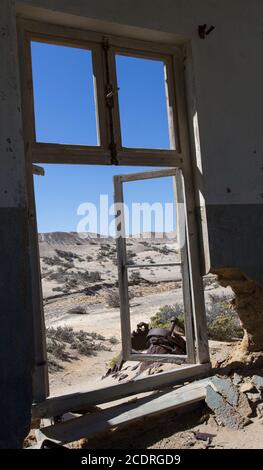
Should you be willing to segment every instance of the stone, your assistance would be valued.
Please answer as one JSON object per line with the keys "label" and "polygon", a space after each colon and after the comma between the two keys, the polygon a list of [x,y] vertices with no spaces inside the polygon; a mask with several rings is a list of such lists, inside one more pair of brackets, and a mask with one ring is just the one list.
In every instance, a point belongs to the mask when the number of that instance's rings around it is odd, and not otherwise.
{"label": "stone", "polygon": [[233,406],[237,406],[238,405],[239,395],[238,388],[233,384],[231,379],[229,378],[223,378],[218,376],[214,376],[210,380],[214,389],[218,392],[226,399],[229,404]]}
{"label": "stone", "polygon": [[255,393],[248,393],[246,394],[248,399],[253,403],[257,403],[258,402],[262,399],[261,394],[262,393],[259,392]]}
{"label": "stone", "polygon": [[213,439],[216,435],[215,434],[199,432],[200,431],[195,431],[194,434],[196,439],[199,440],[207,442],[209,444],[211,443]]}
{"label": "stone", "polygon": [[243,416],[232,406],[217,392],[209,385],[207,386],[206,401],[207,405],[214,413],[219,424],[223,424],[226,427],[234,430],[238,430],[243,429],[246,425],[250,423],[249,419]]}
{"label": "stone", "polygon": [[246,395],[247,394],[241,393],[240,392],[239,399],[237,410],[241,415],[247,418],[251,417],[253,414],[253,410]]}
{"label": "stone", "polygon": [[252,382],[258,390],[258,391],[262,391],[263,389],[263,377],[258,375],[253,375],[252,380]]}
{"label": "stone", "polygon": [[257,410],[255,411],[257,411],[257,415],[259,418],[263,418],[263,403],[259,403],[257,406]]}
{"label": "stone", "polygon": [[235,373],[234,372],[233,378],[232,380],[234,385],[238,385],[241,384],[243,379],[239,374]]}
{"label": "stone", "polygon": [[250,392],[254,389],[254,385],[250,382],[246,382],[242,384],[240,388],[240,392],[245,393]]}

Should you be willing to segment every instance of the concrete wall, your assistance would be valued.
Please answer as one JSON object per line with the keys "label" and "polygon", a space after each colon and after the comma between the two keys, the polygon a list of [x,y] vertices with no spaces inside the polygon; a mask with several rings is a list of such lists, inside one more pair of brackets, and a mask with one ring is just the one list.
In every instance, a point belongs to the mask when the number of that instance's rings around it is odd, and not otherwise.
{"label": "concrete wall", "polygon": [[[186,0],[73,0],[27,0],[23,2],[17,1],[18,13],[24,16],[109,32],[113,32],[154,40],[187,42],[191,44],[195,89],[195,105],[198,117],[202,166],[196,169],[196,178],[197,190],[201,190],[206,206],[211,264],[212,268],[217,268],[230,266],[239,267],[244,273],[258,281],[263,282],[263,244],[261,240],[263,211],[263,143],[261,117],[262,101],[263,65],[259,59],[263,44],[263,29],[261,19],[263,12],[263,3],[259,0]],[[215,25],[213,33],[204,40],[200,39],[197,32],[199,24]],[[209,258],[207,250],[206,265],[209,270]]]}
{"label": "concrete wall", "polygon": [[19,447],[28,431],[30,423],[32,396],[33,340],[32,326],[33,328],[29,269],[28,214],[27,197],[25,175],[25,160],[22,128],[16,43],[15,10],[10,0],[1,0],[0,5],[0,155],[0,330],[1,334],[0,345],[0,405],[1,409],[0,448]]}

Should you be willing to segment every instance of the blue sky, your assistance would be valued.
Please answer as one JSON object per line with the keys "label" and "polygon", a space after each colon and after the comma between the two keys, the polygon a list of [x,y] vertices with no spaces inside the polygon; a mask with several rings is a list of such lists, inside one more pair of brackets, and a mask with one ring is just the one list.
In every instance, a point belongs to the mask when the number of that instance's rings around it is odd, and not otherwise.
{"label": "blue sky", "polygon": [[[91,52],[81,49],[57,46],[35,42],[32,45],[32,56],[36,134],[37,141],[42,142],[88,145],[97,145],[96,119],[95,114]],[[169,148],[169,140],[164,85],[163,64],[156,61],[117,56],[116,60],[119,91],[120,114],[123,145],[128,147],[161,148]],[[113,186],[112,177],[116,174],[150,170],[150,168],[134,167],[67,165],[43,165],[47,174],[43,177],[34,176],[39,232],[64,231],[75,231],[81,217],[77,213],[78,206],[84,202],[92,202],[99,207],[99,194],[108,194],[111,205],[113,196]],[[130,208],[132,202],[173,202],[173,193],[171,181],[167,184],[167,177],[159,180],[130,183],[125,188],[125,201]],[[153,222],[148,230],[154,230]]]}

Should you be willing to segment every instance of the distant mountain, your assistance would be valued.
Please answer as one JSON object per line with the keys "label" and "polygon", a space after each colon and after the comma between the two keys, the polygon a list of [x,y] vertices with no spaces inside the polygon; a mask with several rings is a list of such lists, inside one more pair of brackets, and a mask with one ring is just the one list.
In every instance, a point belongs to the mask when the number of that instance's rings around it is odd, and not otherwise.
{"label": "distant mountain", "polygon": [[46,243],[52,245],[56,244],[61,245],[83,245],[88,244],[91,239],[99,239],[102,237],[98,234],[94,233],[88,233],[66,232],[50,232],[48,233],[39,233],[38,235],[39,243]]}
{"label": "distant mountain", "polygon": [[[39,233],[38,235],[39,243],[45,243],[51,246],[54,245],[86,245],[90,243],[90,241],[98,240],[98,242],[102,241],[112,241],[115,239],[111,237],[106,237],[102,235],[94,233],[88,232],[83,233],[73,232],[49,232],[45,233]],[[171,232],[172,233],[166,233],[144,232],[146,233],[135,235],[130,235],[128,238],[131,240],[149,240],[153,241],[176,242],[176,234]]]}

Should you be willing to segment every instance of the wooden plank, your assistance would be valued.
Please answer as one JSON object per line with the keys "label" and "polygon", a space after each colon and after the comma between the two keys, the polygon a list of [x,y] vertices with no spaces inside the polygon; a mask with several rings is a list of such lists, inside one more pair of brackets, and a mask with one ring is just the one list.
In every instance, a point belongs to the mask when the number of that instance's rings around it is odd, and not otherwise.
{"label": "wooden plank", "polygon": [[[33,142],[31,148],[32,161],[35,163],[74,164],[111,165],[110,152],[100,147],[94,147],[75,145],[52,144],[46,143],[39,143]],[[158,152],[145,153],[143,152],[138,154],[132,150],[127,152],[118,151],[118,159],[119,165],[128,166],[151,166],[169,167],[182,166],[181,156],[177,158],[170,154]]]}
{"label": "wooden plank", "polygon": [[186,226],[189,261],[189,269],[193,311],[197,357],[198,362],[203,363],[207,363],[210,361],[205,307],[203,285],[201,271],[201,258],[200,254],[201,248],[199,237],[196,209],[196,200],[197,196],[195,190],[193,171],[190,149],[188,123],[186,111],[186,101],[184,83],[184,79],[183,60],[174,59],[174,80],[176,91],[177,105],[179,117],[178,121],[182,154],[184,155],[183,164],[184,190],[187,215],[187,228]]}
{"label": "wooden plank", "polygon": [[34,118],[32,70],[31,61],[31,57],[28,38],[21,29],[18,29],[19,62],[20,68],[23,115],[23,129],[26,153],[27,190],[28,194],[29,216],[29,242],[30,264],[30,279],[32,295],[32,303],[34,316],[33,320],[34,334],[34,354],[33,395],[34,401],[42,401],[49,395],[49,386],[47,358],[44,315],[40,263],[38,237],[33,176],[32,173],[31,148],[31,143],[35,136]]}
{"label": "wooden plank", "polygon": [[100,147],[94,147],[75,145],[54,144],[44,143],[39,143],[33,142],[31,147],[32,157],[32,161],[36,163],[81,164],[110,164],[110,155],[109,151],[104,150]]}
{"label": "wooden plank", "polygon": [[167,59],[164,63],[165,92],[166,98],[166,104],[168,121],[169,135],[170,147],[171,149],[179,151],[180,147],[178,131],[177,118],[178,118],[177,114],[176,103],[174,98],[173,87],[173,82],[171,79],[171,75],[172,63],[170,58],[169,62]]}
{"label": "wooden plank", "polygon": [[181,263],[154,263],[152,264],[126,264],[126,268],[130,269],[145,268],[152,268],[157,267],[157,268],[169,266],[171,267],[180,266],[183,264]]}
{"label": "wooden plank", "polygon": [[142,152],[137,154],[134,150],[132,150],[125,152],[121,149],[118,153],[118,159],[119,165],[128,166],[126,165],[133,166],[143,166],[147,167],[148,166],[152,167],[156,166],[161,167],[182,167],[182,157],[176,154],[170,153],[165,152],[165,153],[158,152],[158,153],[154,152],[146,153]]}
{"label": "wooden plank", "polygon": [[159,178],[166,177],[175,176],[176,172],[176,168],[171,168],[173,169],[159,170],[142,172],[130,173],[128,174],[118,175],[122,183],[127,182],[145,180]]}
{"label": "wooden plank", "polygon": [[[101,44],[102,40],[105,35],[105,32],[101,33],[73,27],[48,23],[29,19],[19,18],[19,23],[24,30],[40,36],[44,39],[48,37],[59,38],[65,41],[65,44],[71,44],[77,41],[95,43]],[[154,54],[159,54],[160,58],[165,57],[169,54],[180,56],[181,52],[181,46],[173,43],[156,41],[155,42],[142,39],[130,38],[107,34],[107,38],[109,39],[111,45],[114,46],[120,50],[134,50],[143,53],[148,57],[151,52]]]}
{"label": "wooden plank", "polygon": [[33,418],[45,418],[59,416],[67,412],[77,410],[84,406],[88,406],[97,405],[103,403],[107,403],[129,396],[140,393],[161,389],[165,386],[172,386],[182,383],[187,380],[193,380],[198,377],[208,374],[211,368],[210,364],[187,365],[177,369],[167,372],[160,373],[156,375],[135,379],[127,382],[93,390],[48,398],[41,403],[34,404],[32,408],[32,414]]}
{"label": "wooden plank", "polygon": [[204,386],[185,390],[184,386],[181,389],[168,392],[143,398],[130,403],[121,405],[104,410],[100,412],[82,416],[74,419],[41,429],[42,436],[60,443],[69,443],[84,438],[91,438],[114,427],[126,426],[130,423],[142,418],[151,416],[160,413],[178,409],[197,402],[202,402],[206,397],[206,387]]}
{"label": "wooden plank", "polygon": [[32,172],[34,175],[43,176],[45,175],[45,171],[44,168],[41,167],[37,165],[33,164],[32,167]]}
{"label": "wooden plank", "polygon": [[[118,273],[120,304],[121,326],[122,350],[123,361],[128,360],[131,350],[131,336],[130,313],[129,303],[128,280],[126,265],[127,264],[125,230],[124,208],[123,201],[123,189],[121,181],[119,177],[115,175],[114,180],[114,199],[116,218],[115,217],[116,225],[116,241],[117,251]],[[120,230],[121,234],[117,235]]]}
{"label": "wooden plank", "polygon": [[184,363],[187,361],[188,357],[187,355],[159,354],[154,354],[142,353],[132,352],[129,357],[130,362],[131,361],[138,361],[151,362],[172,363],[179,364],[179,365]]}
{"label": "wooden plank", "polygon": [[187,215],[185,205],[181,170],[177,169],[174,181],[174,190],[176,202],[177,218],[176,216],[177,224],[177,239],[179,246],[180,254],[182,262],[182,286],[184,310],[185,330],[187,353],[189,363],[195,363],[196,361],[194,334],[193,317],[192,298],[190,284],[189,271],[188,252],[186,228],[186,219]]}

